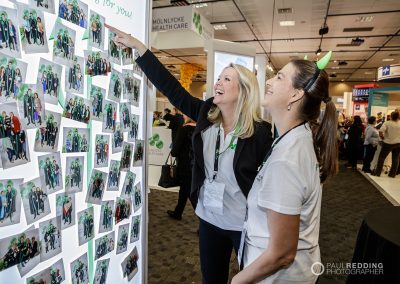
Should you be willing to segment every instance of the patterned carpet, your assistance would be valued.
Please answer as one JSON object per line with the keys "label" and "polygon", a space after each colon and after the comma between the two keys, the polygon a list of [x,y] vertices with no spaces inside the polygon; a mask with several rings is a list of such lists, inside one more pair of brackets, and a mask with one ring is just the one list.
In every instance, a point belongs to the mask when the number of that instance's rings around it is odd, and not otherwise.
{"label": "patterned carpet", "polygon": [[[178,197],[177,193],[156,190],[152,190],[149,196],[149,245],[148,249],[149,261],[149,275],[148,284],[165,283],[201,283],[197,232],[198,220],[189,202],[186,207],[181,221],[170,219],[165,212],[174,208]],[[342,164],[339,174],[324,187],[323,195],[320,236],[320,245],[323,264],[330,263],[346,263],[351,261],[357,235],[363,217],[370,209],[391,205],[360,173],[349,169],[345,169]],[[319,279],[318,284],[326,284],[345,283],[346,275],[329,275],[323,274]],[[237,261],[233,253],[231,261],[231,278],[237,271]]]}

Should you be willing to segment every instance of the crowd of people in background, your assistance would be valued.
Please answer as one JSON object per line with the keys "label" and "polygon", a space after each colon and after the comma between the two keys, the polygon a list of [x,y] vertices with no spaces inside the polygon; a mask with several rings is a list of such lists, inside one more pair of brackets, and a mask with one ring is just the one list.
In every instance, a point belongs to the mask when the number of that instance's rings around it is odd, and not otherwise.
{"label": "crowd of people in background", "polygon": [[379,177],[385,167],[385,160],[390,153],[392,154],[392,162],[390,166],[386,165],[385,173],[386,171],[389,177],[395,178],[400,172],[400,129],[399,108],[384,117],[380,113],[378,117],[373,116],[363,119],[357,115],[353,117],[345,117],[344,114],[339,115],[338,134],[340,159],[348,159],[347,168],[356,169],[358,160],[363,160],[362,171]]}

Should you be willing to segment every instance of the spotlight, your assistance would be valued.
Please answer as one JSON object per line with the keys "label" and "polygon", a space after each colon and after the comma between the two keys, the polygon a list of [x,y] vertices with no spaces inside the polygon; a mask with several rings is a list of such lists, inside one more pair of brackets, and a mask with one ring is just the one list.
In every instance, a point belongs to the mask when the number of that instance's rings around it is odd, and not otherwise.
{"label": "spotlight", "polygon": [[318,57],[321,53],[321,48],[319,47],[316,52],[316,54]]}
{"label": "spotlight", "polygon": [[328,33],[329,31],[329,27],[325,24],[324,26],[319,29],[319,35],[323,35]]}

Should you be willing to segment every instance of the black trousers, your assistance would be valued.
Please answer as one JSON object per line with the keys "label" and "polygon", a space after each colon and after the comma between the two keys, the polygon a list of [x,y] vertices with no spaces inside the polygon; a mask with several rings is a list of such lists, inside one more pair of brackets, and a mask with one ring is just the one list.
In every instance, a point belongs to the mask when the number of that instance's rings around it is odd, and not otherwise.
{"label": "black trousers", "polygon": [[181,217],[183,213],[185,207],[190,194],[191,188],[191,177],[190,179],[181,181],[180,183],[180,187],[179,192],[178,202],[175,208],[174,212],[176,217]]}
{"label": "black trousers", "polygon": [[399,165],[400,149],[400,143],[392,144],[388,144],[383,142],[381,151],[378,160],[376,171],[376,176],[380,176],[383,166],[385,160],[389,153],[392,152],[392,164],[390,169],[389,176],[394,177],[395,177]]}
{"label": "black trousers", "polygon": [[230,261],[232,249],[235,249],[236,256],[240,245],[241,231],[224,230],[213,225],[201,219],[200,218],[199,231],[199,239],[200,257],[202,277],[202,284],[223,284],[228,282]]}
{"label": "black trousers", "polygon": [[369,144],[368,145],[364,145],[364,153],[363,166],[362,171],[366,172],[370,172],[372,170],[370,169],[371,161],[372,161],[376,150],[376,146],[374,147],[373,145]]}

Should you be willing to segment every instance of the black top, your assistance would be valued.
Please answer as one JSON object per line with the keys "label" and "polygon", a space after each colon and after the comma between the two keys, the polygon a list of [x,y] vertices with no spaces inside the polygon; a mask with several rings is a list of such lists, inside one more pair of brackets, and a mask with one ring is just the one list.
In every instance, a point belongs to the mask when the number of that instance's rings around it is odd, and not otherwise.
{"label": "black top", "polygon": [[176,138],[175,139],[171,151],[171,155],[177,159],[177,177],[179,182],[186,181],[185,184],[189,184],[191,180],[192,175],[193,157],[192,142],[191,142],[195,126],[190,124],[182,126],[178,129]]}
{"label": "black top", "polygon": [[172,135],[172,144],[175,143],[176,136],[179,128],[183,125],[184,121],[184,119],[182,115],[177,113],[178,114],[173,115],[170,121],[168,128],[171,129]]}
{"label": "black top", "polygon": [[[157,59],[148,49],[143,55],[136,60],[141,69],[156,88],[166,96],[173,105],[189,117],[197,122],[192,139],[194,155],[194,161],[190,199],[194,208],[196,208],[200,189],[203,184],[206,177],[205,175],[203,151],[203,141],[201,136],[201,132],[213,124],[207,119],[208,112],[213,105],[213,97],[203,101],[190,95],[181,85]],[[252,137],[244,139],[238,139],[237,145],[234,156],[233,166],[234,172],[237,182],[246,198],[251,188],[257,173],[257,169],[261,164],[264,157],[269,150],[273,141],[271,129],[271,125],[264,121],[262,122],[255,122],[255,131]]]}

